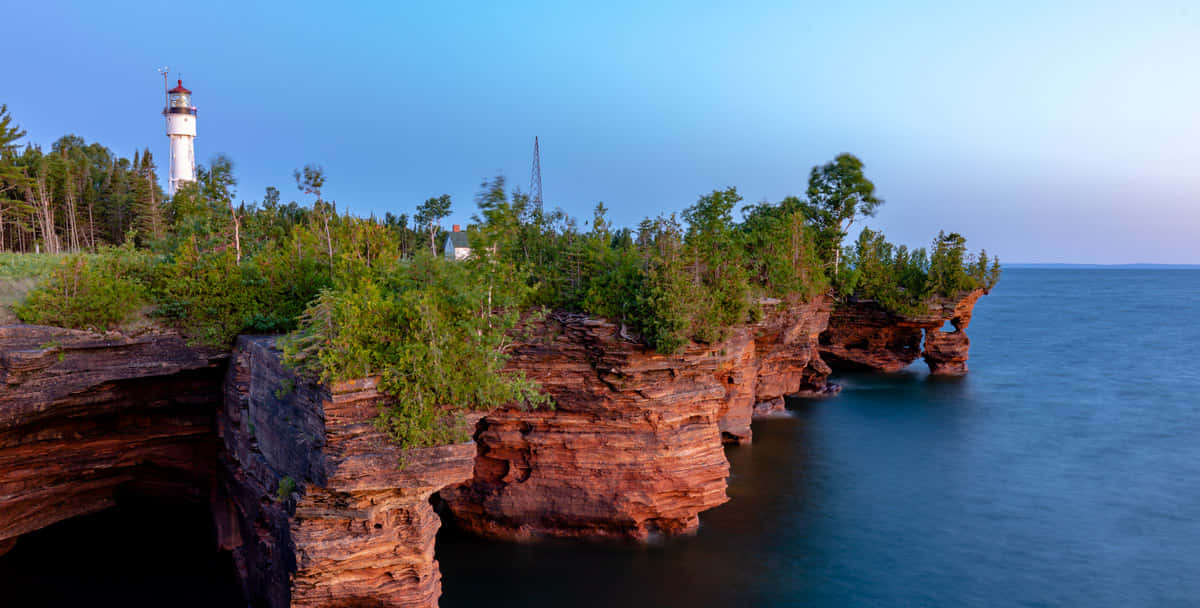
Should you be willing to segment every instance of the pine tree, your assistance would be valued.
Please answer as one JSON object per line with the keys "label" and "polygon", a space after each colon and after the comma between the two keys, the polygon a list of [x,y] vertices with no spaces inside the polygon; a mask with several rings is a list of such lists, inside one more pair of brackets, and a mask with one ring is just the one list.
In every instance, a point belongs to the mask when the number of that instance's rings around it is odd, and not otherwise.
{"label": "pine tree", "polygon": [[34,209],[21,196],[30,183],[25,171],[17,163],[16,147],[18,140],[25,136],[25,131],[15,124],[5,105],[0,104],[0,252],[6,249],[6,231],[9,223],[16,225],[20,217],[30,215]]}
{"label": "pine tree", "polygon": [[134,207],[137,218],[136,227],[152,241],[161,240],[164,236],[164,220],[161,206],[159,202],[161,199],[155,171],[156,167],[148,147],[139,159],[135,152],[134,167],[136,175],[136,185],[133,189],[134,195]]}

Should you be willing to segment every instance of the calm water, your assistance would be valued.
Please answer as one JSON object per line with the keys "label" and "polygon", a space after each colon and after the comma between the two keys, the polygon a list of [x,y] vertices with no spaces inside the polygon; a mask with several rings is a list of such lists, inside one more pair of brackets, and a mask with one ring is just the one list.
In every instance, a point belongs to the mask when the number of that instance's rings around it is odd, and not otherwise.
{"label": "calm water", "polygon": [[844,391],[838,398],[790,403],[793,417],[755,423],[755,445],[731,449],[730,503],[703,515],[699,536],[648,548],[496,544],[444,533],[437,549],[444,576],[443,608],[478,606],[739,606],[1200,606],[1200,270],[1007,270],[999,287],[980,301],[969,334],[973,342],[970,376],[960,380],[929,379],[922,364],[893,376],[842,376]]}
{"label": "calm water", "polygon": [[[443,608],[599,606],[651,607],[808,606],[1022,606],[1200,606],[1200,270],[1007,270],[999,288],[980,301],[970,332],[973,343],[970,376],[954,380],[929,379],[920,362],[908,372],[889,376],[843,376],[844,393],[834,399],[791,402],[792,417],[755,423],[755,445],[730,449],[730,503],[703,515],[699,535],[650,547],[561,544],[511,545],[481,541],[444,530],[436,547],[444,576]],[[146,508],[81,518],[43,531],[0,561],[0,606],[195,606],[240,608],[228,560],[213,553],[204,512]]]}

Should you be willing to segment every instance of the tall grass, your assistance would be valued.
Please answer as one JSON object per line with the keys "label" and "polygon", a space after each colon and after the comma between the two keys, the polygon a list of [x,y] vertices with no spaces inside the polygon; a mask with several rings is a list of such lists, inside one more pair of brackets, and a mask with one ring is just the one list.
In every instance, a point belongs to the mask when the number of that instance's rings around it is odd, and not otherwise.
{"label": "tall grass", "polygon": [[18,279],[36,279],[46,276],[65,255],[59,254],[48,254],[0,252],[0,281],[5,282]]}
{"label": "tall grass", "polygon": [[33,288],[55,268],[64,255],[56,254],[44,254],[0,252],[0,325],[20,322],[12,309],[13,305],[21,301],[29,291]]}

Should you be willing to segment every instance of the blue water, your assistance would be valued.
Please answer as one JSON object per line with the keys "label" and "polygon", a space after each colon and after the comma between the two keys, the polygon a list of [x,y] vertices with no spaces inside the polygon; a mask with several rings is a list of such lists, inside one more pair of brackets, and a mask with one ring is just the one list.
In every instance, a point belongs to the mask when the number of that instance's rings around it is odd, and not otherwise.
{"label": "blue water", "polygon": [[1200,606],[1200,270],[1058,270],[1012,269],[979,305],[968,333],[972,341],[969,377],[949,380],[928,377],[921,362],[900,374],[839,376],[845,391],[833,399],[790,402],[792,417],[755,423],[755,444],[731,449],[730,503],[703,514],[699,535],[649,547],[490,543],[445,531],[436,548],[444,576],[443,608],[475,606],[728,606],[1108,606]]}

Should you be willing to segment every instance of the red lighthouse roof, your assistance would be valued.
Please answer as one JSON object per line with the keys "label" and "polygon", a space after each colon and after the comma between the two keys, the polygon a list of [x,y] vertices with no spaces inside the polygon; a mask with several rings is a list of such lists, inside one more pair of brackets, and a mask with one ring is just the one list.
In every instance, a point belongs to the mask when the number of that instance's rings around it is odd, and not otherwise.
{"label": "red lighthouse roof", "polygon": [[183,87],[181,80],[177,80],[178,86],[175,88],[168,91],[168,93],[183,93],[190,94],[191,91]]}

